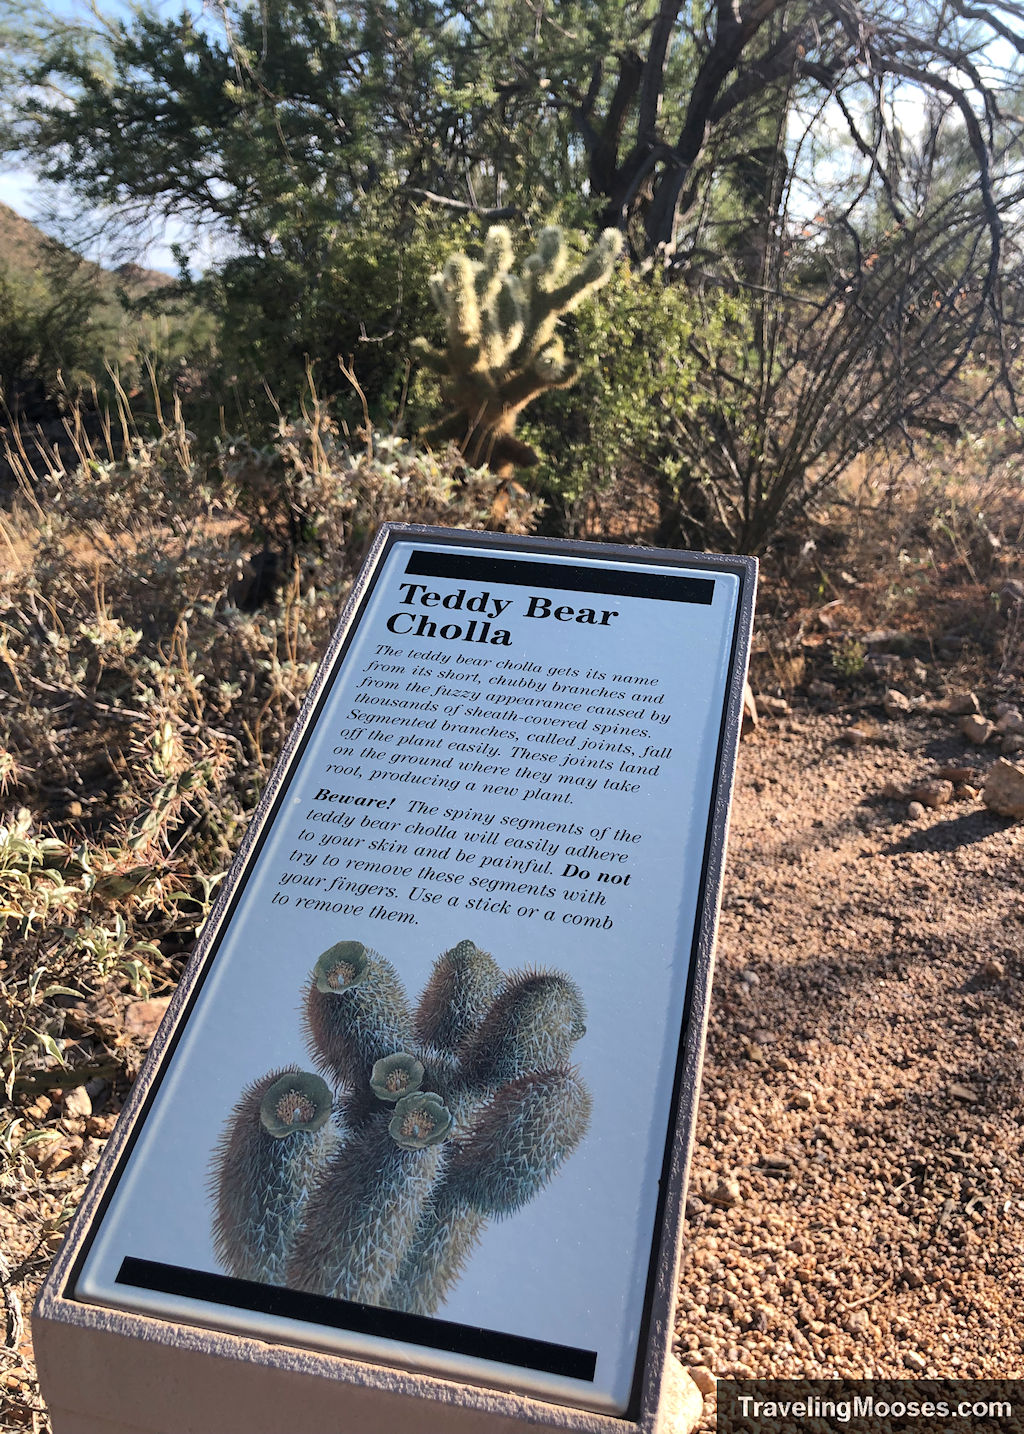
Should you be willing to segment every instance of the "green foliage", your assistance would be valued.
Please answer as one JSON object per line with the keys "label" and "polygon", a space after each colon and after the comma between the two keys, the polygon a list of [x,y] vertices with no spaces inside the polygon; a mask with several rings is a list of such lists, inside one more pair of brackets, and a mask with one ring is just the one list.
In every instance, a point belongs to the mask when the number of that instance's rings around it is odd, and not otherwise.
{"label": "green foliage", "polygon": [[707,364],[703,346],[731,358],[743,341],[735,326],[740,307],[735,299],[721,292],[705,305],[685,286],[672,285],[660,269],[643,276],[634,266],[621,265],[599,304],[590,306],[573,318],[570,347],[580,377],[571,392],[546,394],[538,401],[526,432],[544,456],[536,474],[537,487],[565,505],[573,505],[589,493],[602,490],[624,475],[637,474],[652,483],[679,470],[673,447],[676,414],[699,408]]}
{"label": "green foliage", "polygon": [[31,276],[0,270],[0,398],[13,411],[25,397],[57,393],[63,387],[71,388],[101,366],[105,338],[98,313],[99,297],[94,278],[78,260],[53,248],[40,272]]}
{"label": "green foliage", "polygon": [[[560,973],[528,971],[503,977],[492,957],[466,940],[439,956],[414,1016],[392,963],[356,941],[341,941],[319,956],[309,981],[305,1011],[309,1048],[317,1065],[335,1081],[338,1124],[333,1143],[311,1146],[305,1130],[320,1132],[327,1100],[306,1095],[312,1075],[274,1072],[249,1086],[232,1112],[213,1157],[215,1245],[224,1264],[234,1276],[269,1280],[328,1296],[427,1314],[435,1314],[489,1216],[507,1216],[528,1202],[548,1183],[586,1133],[591,1105],[589,1093],[567,1060],[585,1030],[585,1008],[577,984]],[[296,1184],[291,1161],[302,1161],[302,1220],[289,1213],[282,1192]],[[265,1116],[267,1095],[285,1093],[286,1111]],[[407,1049],[412,1028],[425,1040],[417,1052]],[[295,1134],[285,1120],[296,1118]]]}
{"label": "green foliage", "polygon": [[474,261],[466,253],[455,253],[431,280],[431,298],[445,322],[446,347],[441,351],[420,338],[413,348],[441,379],[441,397],[449,413],[428,435],[433,441],[454,439],[473,463],[486,462],[493,471],[507,477],[515,466],[531,466],[538,456],[512,434],[522,408],[546,390],[571,386],[577,371],[566,359],[562,337],[555,332],[560,319],[577,308],[608,280],[621,246],[621,235],[615,230],[605,231],[577,268],[569,273],[569,251],[562,230],[551,225],[540,232],[535,249],[515,275],[511,234],[505,226],[494,226],[485,239],[482,261]]}
{"label": "green foliage", "polygon": [[427,282],[453,241],[459,242],[468,231],[464,222],[402,215],[384,203],[371,203],[349,226],[331,226],[318,235],[313,228],[293,243],[281,242],[268,252],[237,255],[190,288],[197,302],[217,320],[218,354],[209,381],[235,423],[243,427],[259,421],[268,412],[267,391],[286,414],[296,412],[311,373],[322,396],[336,398],[350,423],[358,418],[358,405],[339,367],[339,359],[353,361],[375,422],[386,423],[398,408],[408,372],[411,335],[432,322]]}

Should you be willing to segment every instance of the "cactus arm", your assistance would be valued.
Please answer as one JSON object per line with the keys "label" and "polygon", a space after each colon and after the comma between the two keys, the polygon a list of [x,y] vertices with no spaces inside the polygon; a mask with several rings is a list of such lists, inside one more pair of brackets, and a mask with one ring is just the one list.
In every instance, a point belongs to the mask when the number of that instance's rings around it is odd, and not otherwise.
{"label": "cactus arm", "polygon": [[414,1017],[414,1033],[419,1041],[452,1055],[480,1025],[505,982],[500,969],[492,956],[468,940],[460,942],[437,958]]}
{"label": "cactus arm", "polygon": [[317,1190],[308,1202],[305,1221],[295,1240],[287,1281],[293,1287],[338,1298],[376,1305],[389,1304],[391,1288],[433,1189],[441,1152],[440,1143],[416,1150],[400,1148],[389,1134],[390,1111],[375,1116],[334,1159],[328,1162]]}
{"label": "cactus arm", "polygon": [[525,970],[512,975],[475,1033],[466,1041],[458,1059],[466,1082],[480,1088],[513,1080],[527,1072],[564,1066],[576,1041],[585,1033],[586,1010],[577,984],[565,975]]}
{"label": "cactus arm", "polygon": [[[235,1277],[283,1285],[291,1247],[320,1174],[338,1142],[338,1133],[330,1121],[331,1093],[319,1077],[292,1067],[271,1072],[247,1087],[232,1110],[211,1163],[211,1186],[214,1199],[213,1244],[220,1263]],[[275,1120],[275,1107],[281,1108]]]}
{"label": "cactus arm", "polygon": [[444,352],[433,347],[425,338],[417,337],[412,340],[411,350],[426,366],[439,375],[447,375],[450,371],[448,357]]}
{"label": "cactus arm", "polygon": [[425,1210],[414,1238],[399,1269],[387,1299],[391,1307],[422,1315],[434,1315],[462,1274],[467,1260],[478,1243],[486,1221],[485,1216],[470,1207],[465,1201],[438,1196]]}
{"label": "cactus arm", "polygon": [[507,1216],[526,1204],[549,1182],[567,1157],[576,1149],[588,1129],[592,1100],[575,1069],[564,1068],[531,1072],[504,1085],[478,1111],[464,1137],[452,1142],[443,1185],[444,1197],[461,1202],[481,1215]]}
{"label": "cactus arm", "polygon": [[358,942],[339,942],[323,953],[316,963],[306,996],[305,1017],[309,1052],[320,1070],[339,1087],[360,1091],[367,1085],[372,1067],[381,1058],[408,1048],[411,1037],[411,1018],[405,993],[394,967],[376,952]]}

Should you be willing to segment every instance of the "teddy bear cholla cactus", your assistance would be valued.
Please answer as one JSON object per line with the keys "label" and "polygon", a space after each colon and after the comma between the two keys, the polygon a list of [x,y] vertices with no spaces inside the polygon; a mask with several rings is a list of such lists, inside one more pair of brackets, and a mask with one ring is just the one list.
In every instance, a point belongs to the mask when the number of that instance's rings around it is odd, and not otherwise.
{"label": "teddy bear cholla cactus", "polygon": [[561,973],[530,971],[504,976],[492,957],[466,940],[439,956],[416,1012],[411,1011],[393,965],[359,942],[337,942],[318,959],[306,994],[305,1021],[310,1051],[324,1078],[294,1069],[270,1074],[247,1089],[231,1113],[213,1160],[215,1249],[230,1273],[333,1297],[432,1315],[455,1283],[488,1218],[513,1214],[544,1187],[580,1142],[588,1125],[591,1099],[568,1056],[585,1029],[583,1000],[574,982]]}
{"label": "teddy bear cholla cactus", "polygon": [[425,339],[414,340],[414,349],[441,378],[442,399],[451,413],[425,435],[431,441],[455,440],[473,466],[485,465],[504,478],[516,467],[530,466],[539,460],[534,449],[513,435],[518,414],[535,396],[548,389],[572,385],[576,370],[566,361],[563,342],[555,330],[562,315],[576,308],[608,280],[622,243],[618,230],[605,230],[579,267],[569,272],[569,254],[562,231],[554,226],[541,230],[534,253],[526,259],[519,274],[512,273],[513,253],[511,235],[505,226],[494,226],[486,235],[482,261],[474,261],[463,253],[455,253],[429,283],[432,301],[446,322],[446,349],[434,349]]}

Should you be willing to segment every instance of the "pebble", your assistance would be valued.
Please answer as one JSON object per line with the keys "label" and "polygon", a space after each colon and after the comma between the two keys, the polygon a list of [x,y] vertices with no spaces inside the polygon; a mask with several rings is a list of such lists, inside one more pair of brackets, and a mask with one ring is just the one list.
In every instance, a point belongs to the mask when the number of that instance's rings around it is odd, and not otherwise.
{"label": "pebble", "polygon": [[949,1088],[949,1093],[953,1098],[966,1103],[976,1103],[978,1099],[978,1094],[974,1089],[962,1083],[953,1083]]}
{"label": "pebble", "polygon": [[959,723],[959,730],[967,740],[976,745],[983,745],[991,736],[994,730],[994,724],[989,720],[977,714],[963,716]]}
{"label": "pebble", "polygon": [[922,1355],[915,1351],[906,1351],[903,1355],[903,1362],[910,1369],[915,1372],[924,1373],[927,1367],[927,1362]]}
{"label": "pebble", "polygon": [[918,821],[925,816],[925,806],[918,800],[914,800],[909,803],[907,809],[907,815],[910,820]]}
{"label": "pebble", "polygon": [[708,1191],[706,1197],[711,1203],[724,1208],[731,1208],[741,1201],[741,1190],[738,1180],[732,1177],[727,1178],[723,1177],[714,1187]]}
{"label": "pebble", "polygon": [[891,717],[907,714],[912,711],[912,703],[910,698],[898,689],[890,688],[884,693],[883,704],[885,712]]}
{"label": "pebble", "polygon": [[967,691],[949,694],[934,704],[933,710],[937,715],[956,716],[966,716],[979,713],[980,707],[976,694],[972,691]]}
{"label": "pebble", "polygon": [[705,1367],[700,1365],[694,1365],[689,1368],[690,1377],[705,1398],[716,1394],[718,1382],[713,1373]]}
{"label": "pebble", "polygon": [[[1002,736],[1024,734],[1024,717],[1016,707],[1007,707],[1000,703],[996,710],[997,719],[996,724],[996,729]],[[1001,713],[999,707],[1003,708]]]}
{"label": "pebble", "polygon": [[1005,967],[1003,963],[993,958],[988,958],[982,966],[982,974],[987,978],[995,980],[1001,980],[1005,978],[1006,972]]}
{"label": "pebble", "polygon": [[63,1100],[63,1108],[65,1116],[78,1119],[91,1117],[93,1113],[93,1108],[91,1099],[83,1086],[77,1086],[69,1089],[65,1092]]}
{"label": "pebble", "polygon": [[127,1031],[147,1045],[153,1039],[169,1003],[170,996],[130,1002],[125,1009],[124,1022]]}
{"label": "pebble", "polygon": [[1001,758],[989,769],[982,794],[985,805],[999,814],[1018,820],[1024,818],[1024,768]]}
{"label": "pebble", "polygon": [[793,1105],[798,1109],[803,1110],[807,1110],[812,1108],[814,1104],[814,1093],[808,1090],[800,1090],[793,1098]]}
{"label": "pebble", "polygon": [[916,802],[926,807],[934,809],[947,804],[952,798],[954,789],[952,781],[941,779],[936,779],[921,783],[910,790],[907,794],[911,801]]}

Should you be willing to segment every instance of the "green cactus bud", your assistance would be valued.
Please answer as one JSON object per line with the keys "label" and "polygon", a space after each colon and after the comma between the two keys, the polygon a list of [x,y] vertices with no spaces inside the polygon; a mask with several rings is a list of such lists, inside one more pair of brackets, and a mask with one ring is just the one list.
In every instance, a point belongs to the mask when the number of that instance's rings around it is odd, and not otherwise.
{"label": "green cactus bud", "polygon": [[418,1091],[401,1098],[397,1103],[394,1115],[389,1123],[389,1132],[393,1140],[404,1149],[419,1150],[443,1141],[450,1131],[452,1124],[452,1114],[435,1093]]}
{"label": "green cactus bud", "polygon": [[425,1072],[423,1064],[413,1056],[403,1052],[379,1059],[373,1067],[370,1082],[371,1088],[380,1099],[390,1102],[395,1102],[421,1087]]}
{"label": "green cactus bud", "polygon": [[320,1076],[293,1067],[270,1073],[247,1087],[232,1111],[212,1159],[211,1182],[215,1200],[212,1241],[219,1260],[233,1277],[275,1284],[284,1284],[292,1244],[304,1217],[307,1201],[339,1138],[330,1118],[332,1105],[331,1092]]}
{"label": "green cactus bud", "polygon": [[330,1117],[332,1100],[330,1089],[320,1077],[310,1072],[295,1071],[285,1073],[266,1090],[260,1104],[260,1120],[265,1130],[276,1139],[286,1138],[298,1131],[309,1132],[319,1130]]}

